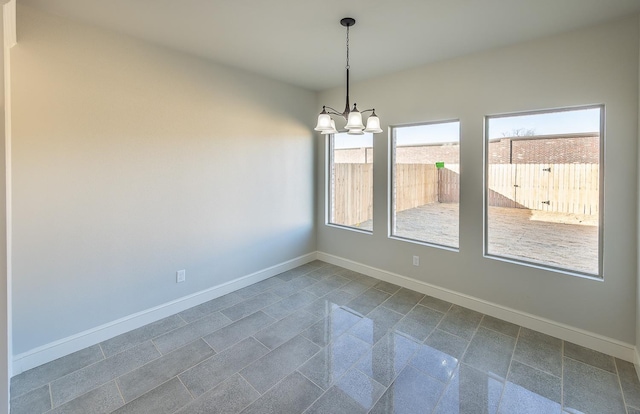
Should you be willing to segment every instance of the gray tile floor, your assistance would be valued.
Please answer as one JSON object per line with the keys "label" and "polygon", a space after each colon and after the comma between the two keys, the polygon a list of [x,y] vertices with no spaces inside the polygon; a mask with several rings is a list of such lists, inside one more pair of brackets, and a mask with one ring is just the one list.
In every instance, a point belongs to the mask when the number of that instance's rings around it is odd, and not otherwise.
{"label": "gray tile floor", "polygon": [[71,413],[151,413],[156,414],[187,413],[501,413],[615,413],[640,414],[640,385],[633,364],[430,297],[332,265],[316,261],[28,371],[11,379],[12,414]]}

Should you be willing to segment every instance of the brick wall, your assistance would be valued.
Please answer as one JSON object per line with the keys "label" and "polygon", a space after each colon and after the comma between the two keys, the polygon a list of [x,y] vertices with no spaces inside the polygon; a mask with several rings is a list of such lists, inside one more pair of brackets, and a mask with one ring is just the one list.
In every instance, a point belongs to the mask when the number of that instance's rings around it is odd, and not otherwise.
{"label": "brick wall", "polygon": [[[519,137],[507,137],[493,140],[489,143],[488,156],[490,164],[524,164],[528,163],[537,164],[548,164],[599,163],[600,142],[599,135],[572,134],[566,135]],[[433,164],[438,161],[453,164],[459,164],[459,144],[446,144],[444,145],[427,145],[396,148],[396,163],[405,164]],[[373,163],[373,148],[335,149],[334,163]]]}
{"label": "brick wall", "polygon": [[489,142],[489,163],[502,164],[508,163],[519,164],[531,163],[536,164],[597,164],[599,160],[600,142],[599,135],[567,135],[563,136],[538,136],[522,138],[504,138]]}
{"label": "brick wall", "polygon": [[352,149],[338,149],[334,151],[334,163],[347,163],[356,164],[373,163],[373,148],[354,148]]}
{"label": "brick wall", "polygon": [[434,164],[437,162],[441,162],[457,164],[459,163],[459,144],[432,145],[403,147],[396,147],[396,163],[403,164]]}

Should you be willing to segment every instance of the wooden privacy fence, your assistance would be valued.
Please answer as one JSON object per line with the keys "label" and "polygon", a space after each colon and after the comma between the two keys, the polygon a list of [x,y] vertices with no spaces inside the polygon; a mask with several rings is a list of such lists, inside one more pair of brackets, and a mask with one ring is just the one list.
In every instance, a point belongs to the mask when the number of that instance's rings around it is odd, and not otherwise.
{"label": "wooden privacy fence", "polygon": [[491,164],[488,170],[489,198],[489,205],[494,206],[522,208],[554,212],[593,215],[597,215],[599,210],[599,164]]}
{"label": "wooden privacy fence", "polygon": [[337,224],[350,225],[356,225],[366,221],[372,219],[373,181],[373,164],[334,163],[333,201],[332,222]]}
{"label": "wooden privacy fence", "polygon": [[[488,167],[489,205],[502,207],[523,208],[552,212],[597,215],[599,206],[599,164],[493,164]],[[459,165],[450,164],[438,170],[434,164],[395,164],[395,206],[397,212],[436,202],[447,203],[459,203]],[[333,223],[353,225],[372,219],[373,164],[344,164],[336,163],[334,173]]]}
{"label": "wooden privacy fence", "polygon": [[438,201],[438,189],[439,185],[438,172],[434,164],[396,164],[395,169],[395,201],[396,211],[402,211]]}

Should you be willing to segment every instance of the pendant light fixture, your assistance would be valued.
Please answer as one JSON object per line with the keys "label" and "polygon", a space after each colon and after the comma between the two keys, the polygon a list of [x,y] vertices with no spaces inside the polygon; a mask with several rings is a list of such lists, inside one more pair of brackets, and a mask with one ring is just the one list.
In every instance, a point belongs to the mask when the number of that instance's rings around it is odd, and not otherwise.
{"label": "pendant light fixture", "polygon": [[[330,115],[343,117],[348,122],[344,128],[348,130],[348,134],[357,135],[361,135],[365,133],[381,133],[380,121],[375,112],[375,109],[370,109],[359,111],[355,103],[350,109],[349,94],[349,28],[355,24],[355,19],[347,17],[340,20],[341,25],[346,27],[346,103],[344,111],[341,113],[334,109],[328,106],[323,106],[323,111],[319,114],[317,124],[314,129],[324,135],[338,133],[335,122]],[[362,123],[362,114],[367,112],[373,113],[368,117],[366,127]]]}

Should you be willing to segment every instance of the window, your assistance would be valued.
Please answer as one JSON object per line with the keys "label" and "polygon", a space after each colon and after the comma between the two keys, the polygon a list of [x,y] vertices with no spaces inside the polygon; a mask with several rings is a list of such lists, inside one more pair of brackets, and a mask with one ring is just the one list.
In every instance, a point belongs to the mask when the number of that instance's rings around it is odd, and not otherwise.
{"label": "window", "polygon": [[338,133],[329,137],[329,172],[328,199],[329,203],[328,214],[328,223],[372,232],[373,226],[373,134],[351,135],[344,133]]}
{"label": "window", "polygon": [[602,162],[604,108],[599,106],[486,117],[485,234],[485,253],[489,256],[504,258],[553,269],[594,276],[601,275],[603,175]]}
{"label": "window", "polygon": [[459,248],[459,176],[460,172],[459,155],[459,134],[460,126],[458,121],[450,121],[409,126],[392,127],[392,137],[391,236],[442,246]]}

